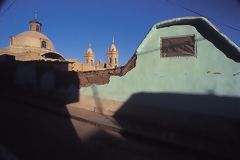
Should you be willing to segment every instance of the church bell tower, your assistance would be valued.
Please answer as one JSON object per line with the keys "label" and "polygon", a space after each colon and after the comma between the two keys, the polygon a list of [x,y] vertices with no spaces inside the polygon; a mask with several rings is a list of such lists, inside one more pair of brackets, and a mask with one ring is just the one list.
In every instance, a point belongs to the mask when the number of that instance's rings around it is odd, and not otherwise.
{"label": "church bell tower", "polygon": [[111,68],[119,67],[118,66],[118,49],[116,47],[115,43],[114,38],[113,38],[111,46],[108,50],[107,53],[107,66]]}
{"label": "church bell tower", "polygon": [[84,59],[85,57],[85,64],[92,66],[94,66],[95,62],[94,61],[94,53],[91,47],[91,44],[89,44],[89,47],[86,53],[85,54]]}

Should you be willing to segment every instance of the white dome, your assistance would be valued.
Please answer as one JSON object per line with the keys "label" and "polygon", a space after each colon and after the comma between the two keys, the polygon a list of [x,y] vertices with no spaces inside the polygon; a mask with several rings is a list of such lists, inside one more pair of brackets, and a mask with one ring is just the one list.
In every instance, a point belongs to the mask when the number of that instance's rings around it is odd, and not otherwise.
{"label": "white dome", "polygon": [[27,32],[23,32],[13,37],[12,42],[12,46],[23,47],[28,47],[41,48],[42,50],[42,42],[45,41],[46,43],[46,48],[43,48],[50,51],[54,51],[54,47],[50,39],[45,35],[39,32],[35,31],[25,31]]}

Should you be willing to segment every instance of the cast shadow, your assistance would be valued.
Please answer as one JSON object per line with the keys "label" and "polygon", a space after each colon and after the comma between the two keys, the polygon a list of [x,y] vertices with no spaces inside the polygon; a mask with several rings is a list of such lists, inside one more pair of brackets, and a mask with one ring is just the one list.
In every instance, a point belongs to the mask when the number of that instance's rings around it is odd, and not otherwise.
{"label": "cast shadow", "polygon": [[[1,151],[5,150],[18,159],[70,159],[92,159],[92,152],[88,150],[84,146],[75,129],[70,118],[70,114],[66,108],[66,104],[79,101],[79,85],[78,74],[75,72],[66,72],[68,65],[64,62],[47,62],[37,61],[25,62],[15,61],[14,56],[6,55],[2,55],[0,58],[0,74],[1,72],[0,85],[1,90],[0,97],[0,144],[2,149]],[[10,158],[6,154],[4,158]],[[0,153],[0,155],[4,155],[4,153]]]}
{"label": "cast shadow", "polygon": [[181,148],[185,148],[190,150],[197,151],[223,158],[232,159],[239,158],[238,154],[240,141],[239,135],[240,99],[232,97],[222,97],[211,95],[196,95],[176,93],[136,93],[131,96],[115,114],[114,117],[125,130],[121,131],[123,135],[133,137],[137,135],[128,135],[129,131],[133,130],[142,137],[152,137],[152,142],[150,139],[149,143],[155,142],[153,143],[162,142],[172,144]]}
{"label": "cast shadow", "polygon": [[[18,159],[57,159],[61,160],[70,159],[159,159],[174,159],[178,158],[187,159],[211,159],[210,153],[218,157],[223,157],[229,159],[233,159],[237,152],[239,144],[239,111],[238,107],[240,103],[239,98],[227,97],[219,97],[212,95],[192,95],[168,93],[139,93],[131,96],[130,98],[117,112],[114,117],[124,130],[121,133],[124,138],[117,138],[116,133],[108,130],[108,131],[93,126],[89,126],[85,123],[81,122],[83,127],[79,127],[80,122],[72,118],[67,109],[66,104],[80,101],[79,96],[79,74],[75,72],[67,72],[67,63],[34,61],[30,62],[23,62],[15,61],[14,57],[8,55],[0,56],[0,71],[1,75],[0,84],[0,153],[3,147]],[[96,96],[99,94],[96,88],[92,88]],[[178,147],[169,147],[165,144],[171,144]],[[135,134],[129,134],[129,130],[133,130]],[[102,107],[100,102],[96,101],[100,108]],[[88,138],[82,138],[82,133]],[[202,151],[196,153],[195,150]]]}

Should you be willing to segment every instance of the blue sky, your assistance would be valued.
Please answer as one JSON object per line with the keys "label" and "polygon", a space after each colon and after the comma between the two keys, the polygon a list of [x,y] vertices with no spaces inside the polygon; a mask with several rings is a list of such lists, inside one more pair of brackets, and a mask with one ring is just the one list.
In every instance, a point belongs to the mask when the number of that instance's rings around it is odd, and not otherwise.
{"label": "blue sky", "polygon": [[62,54],[67,58],[76,58],[82,62],[85,53],[88,47],[89,42],[91,42],[96,59],[106,60],[106,50],[111,44],[112,38],[114,35],[117,47],[119,50],[119,61],[121,65],[124,65],[132,55],[151,27],[157,22],[171,18],[186,16],[198,16],[195,13],[185,10],[177,5],[178,4],[185,7],[200,13],[214,20],[213,23],[240,47],[240,32],[229,28],[223,25],[224,24],[232,26],[240,30],[240,2],[237,0],[153,0],[85,0],[18,0],[5,12],[4,11],[13,0],[8,0],[3,7],[0,16],[0,48],[8,46],[9,37],[24,31],[28,30],[28,21],[34,18],[34,11],[38,10],[38,18],[43,25],[42,32],[50,38],[54,44],[57,51]]}

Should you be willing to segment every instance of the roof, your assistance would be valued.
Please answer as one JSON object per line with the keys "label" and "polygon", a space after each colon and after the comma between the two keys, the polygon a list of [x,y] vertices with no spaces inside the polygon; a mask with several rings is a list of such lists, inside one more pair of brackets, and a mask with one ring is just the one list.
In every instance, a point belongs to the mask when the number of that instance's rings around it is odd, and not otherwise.
{"label": "roof", "polygon": [[[54,46],[50,39],[45,35],[42,33],[34,31],[27,31],[23,32],[15,36],[14,37],[20,40],[16,41],[18,42],[14,42],[13,47],[14,45],[21,46],[26,46],[35,47],[39,47],[39,41],[42,40],[47,40],[49,44],[50,45],[52,50],[54,50]],[[36,42],[32,41],[35,40],[36,40]]]}
{"label": "roof", "polygon": [[29,23],[37,23],[41,25],[43,25],[36,19],[29,21]]}
{"label": "roof", "polygon": [[34,31],[26,31],[21,33],[20,32],[17,36],[16,34],[16,37],[22,37],[23,36],[28,37],[39,38],[40,37],[44,39],[49,39],[47,36],[42,33]]}
{"label": "roof", "polygon": [[65,59],[60,53],[54,52],[49,52],[41,54],[40,55],[40,56],[45,58],[45,59],[60,60],[65,61]]}
{"label": "roof", "polygon": [[115,43],[112,43],[110,48],[109,51],[115,51],[116,53],[117,49],[115,45]]}
{"label": "roof", "polygon": [[158,29],[175,25],[190,25],[194,26],[199,33],[201,33],[202,36],[207,39],[211,42],[229,58],[230,58],[236,62],[240,62],[240,48],[224,34],[213,24],[206,18],[204,17],[179,17],[181,18],[176,18],[164,21],[161,22],[155,25],[156,29]]}
{"label": "roof", "polygon": [[9,51],[9,48],[0,48],[0,55],[4,54],[8,54],[12,52]]}

